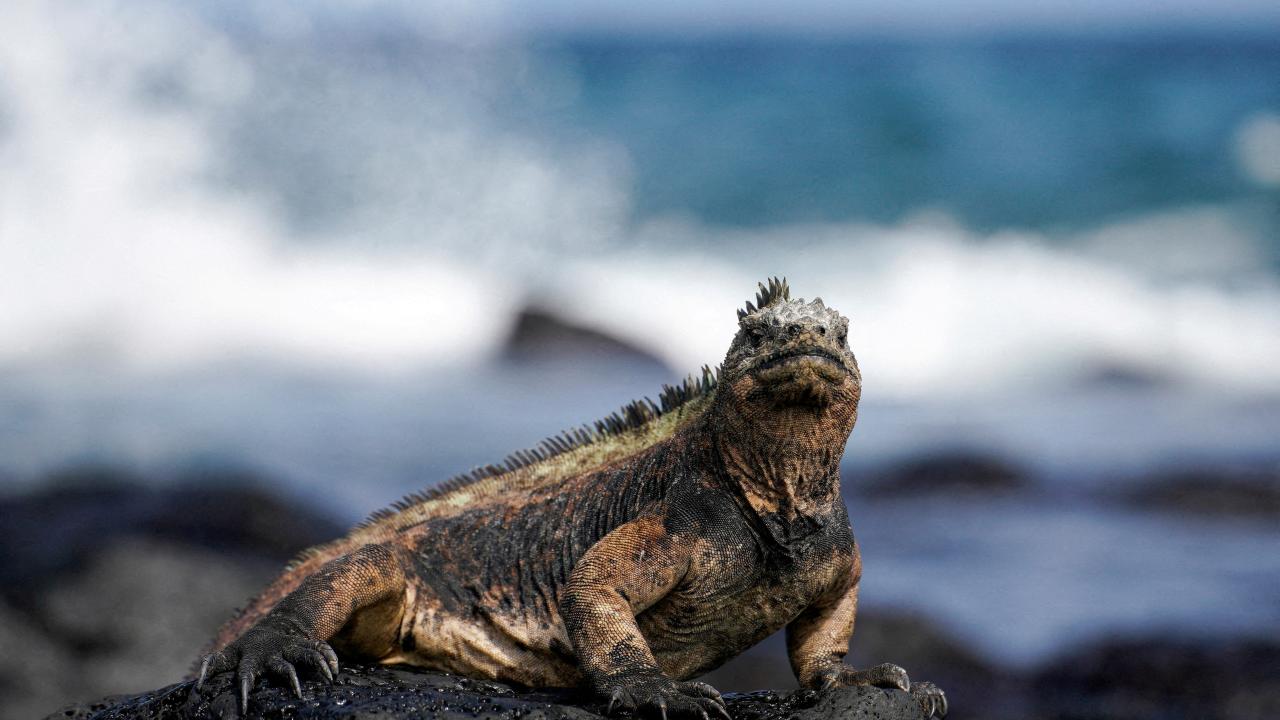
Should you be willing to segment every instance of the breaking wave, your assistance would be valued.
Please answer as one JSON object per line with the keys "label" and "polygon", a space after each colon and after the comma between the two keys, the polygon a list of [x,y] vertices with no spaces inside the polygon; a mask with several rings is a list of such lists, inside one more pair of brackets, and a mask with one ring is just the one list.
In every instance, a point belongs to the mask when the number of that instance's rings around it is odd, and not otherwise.
{"label": "breaking wave", "polygon": [[[472,361],[492,355],[521,305],[533,298],[574,319],[642,343],[681,370],[719,359],[734,329],[734,310],[764,276],[787,275],[800,296],[820,295],[853,318],[852,342],[878,393],[906,397],[1055,383],[1107,371],[1249,391],[1280,391],[1280,286],[1267,269],[1263,232],[1230,203],[1168,210],[1063,235],[1018,231],[976,232],[937,212],[890,224],[837,223],[728,229],[687,218],[635,216],[629,157],[607,138],[559,138],[504,116],[514,95],[551,103],[575,91],[572,68],[535,54],[466,43],[357,72],[327,56],[345,49],[331,38],[296,38],[285,46],[328,43],[337,49],[290,55],[167,5],[123,4],[106,14],[67,5],[19,2],[0,12],[15,42],[0,48],[0,368],[93,363],[125,370],[194,367],[240,357],[374,373]],[[350,182],[320,185],[337,174]]]}

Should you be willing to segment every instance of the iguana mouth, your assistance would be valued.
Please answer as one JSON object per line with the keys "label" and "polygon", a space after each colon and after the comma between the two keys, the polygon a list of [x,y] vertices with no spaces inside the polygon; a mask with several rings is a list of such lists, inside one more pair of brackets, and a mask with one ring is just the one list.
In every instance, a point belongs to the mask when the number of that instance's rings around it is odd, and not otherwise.
{"label": "iguana mouth", "polygon": [[819,347],[804,347],[780,352],[770,355],[752,369],[752,374],[761,391],[766,394],[774,405],[781,407],[808,406],[820,408],[827,406],[836,399],[836,388],[850,381],[853,375],[844,362],[831,352]]}
{"label": "iguana mouth", "polygon": [[772,354],[756,365],[752,370],[760,372],[779,366],[806,361],[816,362],[826,365],[832,365],[847,373],[844,361],[833,353],[825,349],[817,347],[809,347],[789,350]]}

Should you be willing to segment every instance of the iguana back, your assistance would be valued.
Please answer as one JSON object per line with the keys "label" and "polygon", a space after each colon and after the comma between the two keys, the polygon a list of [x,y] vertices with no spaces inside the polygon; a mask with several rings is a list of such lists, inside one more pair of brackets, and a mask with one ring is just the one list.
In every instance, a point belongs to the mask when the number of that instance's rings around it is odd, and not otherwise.
{"label": "iguana back", "polygon": [[599,421],[547,438],[538,447],[513,453],[499,465],[484,466],[445,481],[432,488],[411,495],[373,514],[340,539],[304,550],[286,566],[285,571],[220,628],[212,643],[212,650],[220,650],[244,632],[323,565],[367,545],[384,542],[414,526],[488,506],[528,503],[531,498],[545,492],[573,492],[573,482],[606,466],[623,461],[673,436],[676,432],[700,415],[713,400],[719,371],[705,366],[699,377],[690,376],[676,386],[663,386],[657,404],[647,398],[630,403]]}

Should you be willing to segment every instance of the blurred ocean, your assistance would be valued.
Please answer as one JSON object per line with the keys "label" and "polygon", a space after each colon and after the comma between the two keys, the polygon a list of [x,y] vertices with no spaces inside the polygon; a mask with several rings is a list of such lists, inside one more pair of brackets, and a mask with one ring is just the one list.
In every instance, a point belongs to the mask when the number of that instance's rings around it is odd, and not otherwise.
{"label": "blurred ocean", "polygon": [[[1156,626],[1189,633],[1258,632],[1280,624],[1280,534],[1273,525],[1178,519],[1118,509],[1096,497],[1172,467],[1276,468],[1280,455],[1280,34],[1243,31],[912,38],[676,37],[499,34],[458,38],[388,15],[259,16],[140,3],[105,10],[24,2],[0,9],[0,475],[6,490],[33,487],[52,469],[83,463],[122,465],[162,477],[177,467],[247,466],[353,521],[397,497],[596,417],[722,356],[735,329],[734,311],[766,276],[787,275],[797,295],[820,296],[852,318],[851,341],[865,372],[865,404],[847,454],[850,487],[865,469],[922,453],[955,449],[992,454],[1028,469],[1035,491],[998,502],[850,504],[867,562],[864,603],[922,608],[997,658],[1028,663],[1079,637]],[[585,361],[519,365],[500,358],[519,310],[532,304],[655,353],[670,370]]]}

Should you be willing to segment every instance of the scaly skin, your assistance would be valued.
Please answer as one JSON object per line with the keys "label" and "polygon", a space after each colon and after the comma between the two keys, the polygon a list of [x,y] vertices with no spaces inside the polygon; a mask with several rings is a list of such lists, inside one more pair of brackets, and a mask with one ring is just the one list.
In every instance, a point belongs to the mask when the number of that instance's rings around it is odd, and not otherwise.
{"label": "scaly skin", "polygon": [[662,406],[638,402],[592,429],[554,438],[535,451],[374,516],[343,539],[308,551],[220,632],[200,669],[200,685],[208,675],[233,670],[240,680],[242,712],[253,684],[264,675],[288,683],[300,694],[295,666],[301,664],[328,678],[338,671],[338,656],[412,665],[537,687],[588,685],[608,706],[608,712],[633,709],[655,717],[728,715],[716,690],[693,680],[785,626],[790,663],[803,688],[872,685],[912,691],[928,715],[945,716],[946,697],[930,683],[911,683],[902,668],[886,664],[860,671],[844,664],[856,612],[861,561],[839,490],[839,462],[856,418],[862,378],[846,339],[848,320],[821,303],[790,299],[785,282],[773,281],[739,315],[741,324],[720,371],[664,391]]}

